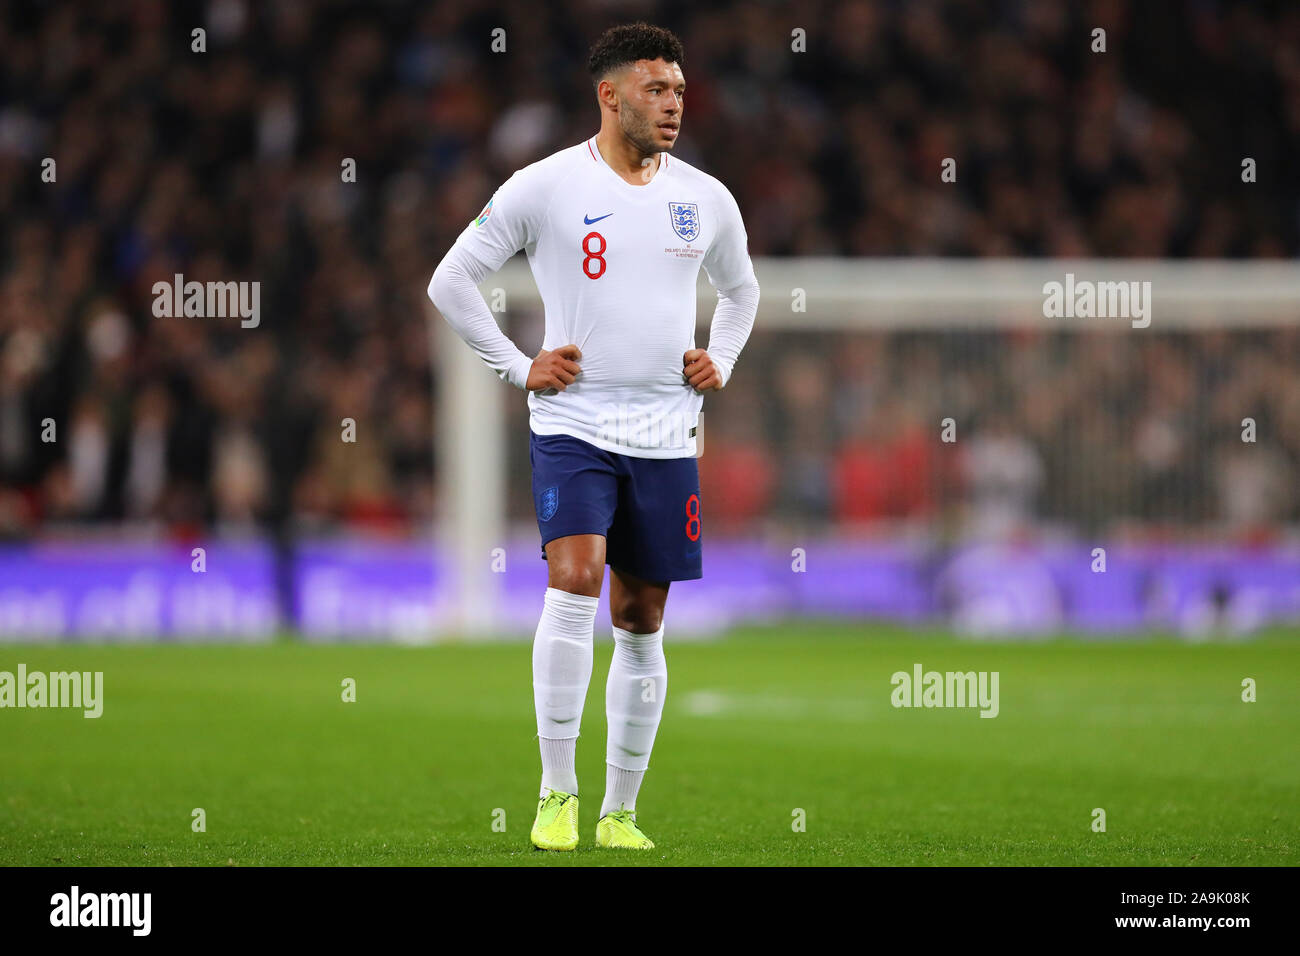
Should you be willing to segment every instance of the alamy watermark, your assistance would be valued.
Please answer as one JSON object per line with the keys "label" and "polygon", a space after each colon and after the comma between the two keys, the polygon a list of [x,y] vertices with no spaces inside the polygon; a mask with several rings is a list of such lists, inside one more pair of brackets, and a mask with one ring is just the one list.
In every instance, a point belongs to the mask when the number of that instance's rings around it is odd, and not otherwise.
{"label": "alamy watermark", "polygon": [[671,411],[629,403],[606,403],[597,410],[596,420],[597,436],[602,441],[627,447],[642,449],[674,449],[690,447],[690,441],[697,435],[697,414]]}
{"label": "alamy watermark", "polygon": [[25,664],[19,663],[16,672],[0,671],[0,708],[66,708],[83,709],[85,718],[99,718],[103,712],[103,672],[28,672]]}
{"label": "alamy watermark", "polygon": [[260,323],[260,281],[201,282],[195,281],[186,282],[183,275],[177,273],[172,283],[161,281],[155,283],[151,290],[155,297],[152,310],[154,317],[200,317],[213,318],[240,317],[242,328],[256,328]]}
{"label": "alamy watermark", "polygon": [[148,936],[151,931],[151,892],[114,893],[82,893],[78,885],[72,885],[69,893],[57,893],[51,896],[50,925],[56,927],[130,927],[134,936]]}
{"label": "alamy watermark", "polygon": [[1043,315],[1047,318],[1129,318],[1133,328],[1147,328],[1151,323],[1152,285],[1151,281],[1109,281],[1075,280],[1074,273],[1066,273],[1065,282],[1050,281],[1044,284],[1042,291],[1044,296]]}
{"label": "alamy watermark", "polygon": [[894,687],[890,702],[894,708],[915,707],[935,708],[942,707],[979,707],[981,718],[995,718],[999,712],[999,672],[974,671],[952,672],[924,671],[920,663],[915,663],[912,672],[898,671],[891,676],[891,683]]}

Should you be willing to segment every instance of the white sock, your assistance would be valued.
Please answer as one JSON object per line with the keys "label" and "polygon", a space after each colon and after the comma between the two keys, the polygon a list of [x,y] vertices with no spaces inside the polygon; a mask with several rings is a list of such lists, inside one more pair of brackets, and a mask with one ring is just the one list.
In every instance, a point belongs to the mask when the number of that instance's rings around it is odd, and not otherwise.
{"label": "white sock", "polygon": [[593,638],[598,599],[548,587],[534,641],[532,659],[535,708],[543,767],[542,796],[547,788],[572,793],[578,792],[573,757],[593,664]]}
{"label": "white sock", "polygon": [[545,798],[549,789],[564,793],[578,794],[578,786],[575,765],[577,737],[556,739],[539,737],[542,766],[542,780],[539,798]]}
{"label": "white sock", "polygon": [[635,634],[617,627],[613,628],[615,646],[606,689],[606,710],[608,726],[607,757],[607,789],[600,816],[623,805],[634,810],[637,792],[648,763],[662,714],[667,685],[666,662],[663,651],[663,624],[657,631],[649,634]]}
{"label": "white sock", "polygon": [[606,789],[605,796],[599,816],[603,816],[614,810],[621,809],[635,811],[636,799],[645,771],[633,771],[607,764]]}

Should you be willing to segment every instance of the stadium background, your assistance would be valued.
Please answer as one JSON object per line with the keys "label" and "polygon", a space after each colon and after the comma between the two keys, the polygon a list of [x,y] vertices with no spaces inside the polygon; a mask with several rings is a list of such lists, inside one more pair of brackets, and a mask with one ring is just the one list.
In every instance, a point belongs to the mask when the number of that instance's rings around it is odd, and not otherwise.
{"label": "stadium background", "polygon": [[[971,3],[656,4],[276,3],[215,2],[0,5],[0,206],[0,533],[6,540],[0,586],[0,634],[15,638],[185,636],[258,639],[293,630],[327,639],[417,640],[449,631],[437,609],[449,582],[428,539],[447,508],[437,422],[450,398],[424,292],[431,270],[457,233],[510,172],[596,129],[584,51],[605,25],[641,15],[676,28],[685,42],[690,93],[679,154],[727,183],[743,210],[755,258],[893,258],[1291,261],[1300,249],[1300,13],[1287,4]],[[782,616],[870,617],[984,633],[1247,632],[1300,619],[1296,528],[1300,515],[1300,336],[1294,309],[1258,326],[1128,329],[1123,322],[1047,328],[757,327],[730,388],[706,401],[706,582],[676,588],[679,632]],[[529,635],[545,573],[534,546],[522,394],[504,402],[506,606],[498,631]],[[261,281],[262,321],[256,330],[231,319],[154,318],[151,286],[178,273],[193,281]],[[538,309],[510,308],[503,322],[526,350],[541,343]],[[1093,547],[1113,549],[1105,588],[1091,567]],[[812,556],[804,579],[791,572],[795,547]],[[792,28],[806,29],[810,53],[791,53]],[[956,183],[939,181],[943,157],[958,158]],[[1107,29],[1107,53],[1090,52],[1092,27]],[[57,183],[39,178],[42,157],[57,157]],[[192,26],[206,27],[207,52],[191,52]],[[205,576],[192,573],[192,548],[208,550]],[[341,158],[357,160],[357,182],[340,181]],[[1242,157],[1257,160],[1257,182],[1242,182]],[[1240,440],[1244,417],[1257,421],[1257,442]],[[341,419],[357,422],[356,443],[341,441]],[[953,418],[958,441],[939,441],[943,418]],[[764,283],[764,298],[786,299],[791,290]],[[506,30],[506,52],[490,50],[496,27]]]}

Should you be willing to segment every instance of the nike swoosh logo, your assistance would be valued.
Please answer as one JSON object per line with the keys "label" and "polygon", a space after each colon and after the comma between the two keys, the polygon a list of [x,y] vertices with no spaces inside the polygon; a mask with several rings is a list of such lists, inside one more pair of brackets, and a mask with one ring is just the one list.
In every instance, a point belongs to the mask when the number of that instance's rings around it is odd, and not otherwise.
{"label": "nike swoosh logo", "polygon": [[584,223],[588,225],[594,224],[599,221],[612,215],[612,213],[598,217],[594,218],[588,218],[584,213]]}

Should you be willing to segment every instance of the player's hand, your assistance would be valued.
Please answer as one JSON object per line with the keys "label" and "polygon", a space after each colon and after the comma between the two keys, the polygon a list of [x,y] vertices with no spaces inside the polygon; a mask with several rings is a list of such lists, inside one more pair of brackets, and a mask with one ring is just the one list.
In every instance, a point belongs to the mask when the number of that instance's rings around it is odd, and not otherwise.
{"label": "player's hand", "polygon": [[721,390],[723,386],[721,374],[705,350],[699,349],[692,349],[685,352],[683,359],[684,364],[683,375],[687,382],[697,392],[703,392],[711,390]]}
{"label": "player's hand", "polygon": [[561,391],[574,382],[581,369],[576,360],[581,359],[581,352],[575,344],[569,344],[550,351],[542,349],[534,360],[529,372],[526,383],[526,390],[533,391],[548,389]]}

